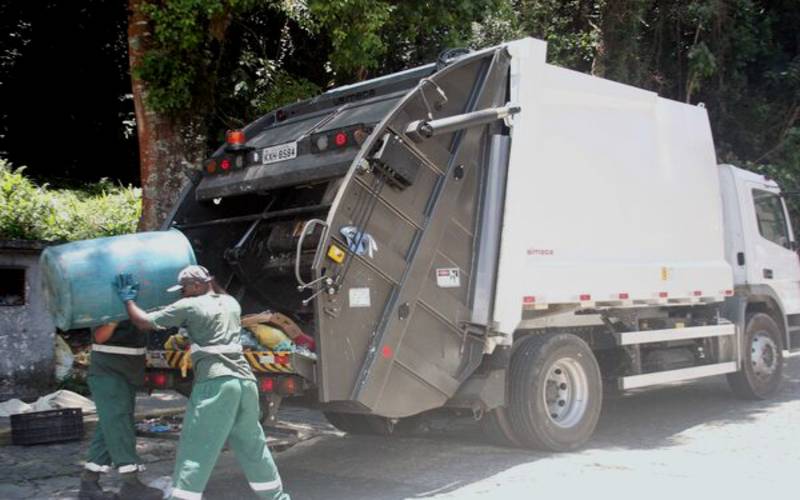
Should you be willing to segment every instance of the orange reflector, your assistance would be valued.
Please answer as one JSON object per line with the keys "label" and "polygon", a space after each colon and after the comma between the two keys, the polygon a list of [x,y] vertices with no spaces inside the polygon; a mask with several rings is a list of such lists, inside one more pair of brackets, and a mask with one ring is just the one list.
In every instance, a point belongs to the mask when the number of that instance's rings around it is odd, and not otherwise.
{"label": "orange reflector", "polygon": [[206,168],[208,172],[209,173],[213,173],[215,172],[217,167],[216,162],[216,161],[212,159],[207,163]]}
{"label": "orange reflector", "polygon": [[229,130],[226,134],[226,143],[233,145],[241,145],[245,144],[246,140],[245,133],[241,130]]}
{"label": "orange reflector", "polygon": [[332,260],[337,263],[342,263],[345,257],[345,251],[332,243],[326,255]]}

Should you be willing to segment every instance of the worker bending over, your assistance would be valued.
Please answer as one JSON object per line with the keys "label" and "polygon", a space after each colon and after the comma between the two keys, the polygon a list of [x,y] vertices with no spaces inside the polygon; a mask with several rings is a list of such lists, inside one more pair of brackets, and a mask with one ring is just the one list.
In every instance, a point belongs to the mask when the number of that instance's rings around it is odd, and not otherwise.
{"label": "worker bending over", "polygon": [[98,423],[89,449],[85,469],[82,474],[79,495],[79,500],[100,500],[118,498],[112,493],[103,491],[99,484],[99,473],[108,471],[112,464],[117,467],[123,482],[119,498],[123,500],[160,500],[163,495],[161,490],[145,486],[138,478],[138,472],[144,468],[136,450],[134,411],[136,389],[144,385],[146,336],[127,320],[119,323],[110,323],[99,326],[92,332],[93,340],[90,365],[88,373],[88,383],[97,409]]}
{"label": "worker bending over", "polygon": [[118,294],[125,304],[129,316],[138,329],[149,330],[183,326],[186,330],[191,344],[191,355],[194,374],[194,384],[183,422],[183,426],[178,447],[172,494],[175,499],[200,500],[215,463],[226,440],[236,455],[253,490],[262,498],[273,500],[290,500],[289,495],[283,492],[281,480],[268,447],[259,420],[259,398],[254,376],[243,354],[239,340],[241,307],[236,300],[216,287],[207,269],[193,264],[181,270],[178,276],[178,284],[168,291],[181,291],[183,298],[159,311],[148,313],[139,308],[135,302],[139,285],[130,274],[119,274],[116,283]]}

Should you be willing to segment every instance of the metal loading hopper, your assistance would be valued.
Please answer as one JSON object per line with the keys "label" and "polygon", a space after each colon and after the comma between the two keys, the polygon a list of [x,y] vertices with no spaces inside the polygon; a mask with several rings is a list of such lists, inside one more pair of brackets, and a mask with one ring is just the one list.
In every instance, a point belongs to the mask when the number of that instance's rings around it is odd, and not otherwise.
{"label": "metal loading hopper", "polygon": [[[507,102],[509,57],[503,48],[466,57],[420,82],[378,126],[353,163],[327,217],[326,230],[313,270],[320,292],[314,303],[320,355],[319,371],[320,399],[339,411],[367,412],[387,417],[401,417],[442,406],[481,363],[486,336],[491,333],[489,304],[493,289],[505,172],[504,153],[509,145],[502,121],[497,121],[497,108]],[[452,131],[432,129],[429,137],[416,135],[421,123],[446,123],[446,117],[454,117]],[[343,263],[335,263],[328,255],[331,244],[348,251]],[[481,124],[468,121],[480,110],[492,110]]]}
{"label": "metal loading hopper", "polygon": [[[247,147],[237,152],[220,147],[211,160],[243,158],[228,171],[208,174],[187,190],[170,223],[188,235],[199,261],[213,270],[222,284],[242,302],[244,313],[272,308],[293,316],[307,333],[315,335],[319,360],[316,373],[319,401],[332,410],[401,417],[442,406],[481,363],[486,336],[492,333],[490,299],[493,295],[509,138],[501,118],[507,114],[509,57],[504,47],[465,56],[438,70],[433,65],[335,91],[273,113],[246,127]],[[320,151],[318,137],[344,130],[354,141],[356,128],[367,132],[362,141],[339,149]],[[285,148],[286,159],[266,162],[276,149]]]}

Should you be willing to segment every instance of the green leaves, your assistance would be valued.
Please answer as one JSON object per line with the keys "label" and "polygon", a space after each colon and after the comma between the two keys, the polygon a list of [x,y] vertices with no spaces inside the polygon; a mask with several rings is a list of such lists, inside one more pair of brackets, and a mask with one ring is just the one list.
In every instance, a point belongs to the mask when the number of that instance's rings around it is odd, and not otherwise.
{"label": "green leaves", "polygon": [[326,30],[330,38],[333,50],[330,56],[330,63],[335,73],[358,77],[366,71],[377,67],[381,57],[386,53],[387,46],[380,34],[396,8],[388,2],[377,0],[341,0],[337,1],[311,0],[309,4],[309,11],[320,27]]}
{"label": "green leaves", "polygon": [[0,238],[54,241],[77,240],[135,232],[141,211],[141,190],[136,188],[116,186],[105,180],[87,186],[81,190],[52,190],[45,185],[40,187],[24,176],[24,168],[13,169],[6,161],[0,159]]}

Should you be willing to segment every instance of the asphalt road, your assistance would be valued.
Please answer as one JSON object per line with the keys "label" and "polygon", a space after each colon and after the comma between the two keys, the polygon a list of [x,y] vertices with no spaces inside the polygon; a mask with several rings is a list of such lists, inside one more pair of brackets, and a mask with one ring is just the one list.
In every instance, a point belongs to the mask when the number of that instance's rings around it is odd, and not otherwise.
{"label": "asphalt road", "polygon": [[[496,447],[485,443],[478,426],[469,419],[438,419],[431,422],[431,431],[412,437],[353,436],[334,432],[317,412],[287,408],[280,418],[315,429],[320,434],[275,456],[286,488],[296,500],[494,499],[673,499],[800,499],[800,356],[787,359],[783,390],[772,401],[746,402],[733,398],[723,377],[639,392],[607,402],[593,439],[583,451],[557,454]],[[75,499],[78,479],[88,441],[30,447],[0,447],[0,498]],[[227,451],[222,454],[203,498],[208,499],[255,499],[233,455]],[[139,452],[148,465],[144,478],[165,485],[174,465],[175,440],[139,438]],[[102,480],[108,488],[119,488],[119,479],[113,474]]]}
{"label": "asphalt road", "polygon": [[[493,498],[516,499],[543,498],[774,498],[791,499],[800,497],[800,357],[788,358],[783,389],[773,401],[747,402],[733,398],[723,377],[644,391],[607,402],[593,440],[580,452],[557,454],[500,448],[482,443],[478,426],[457,421],[448,429],[435,429],[421,437],[399,438],[329,435],[317,437],[276,455],[287,491],[297,500],[396,500],[412,498]],[[206,493],[206,498],[255,498],[232,457],[226,454],[220,461]]]}

